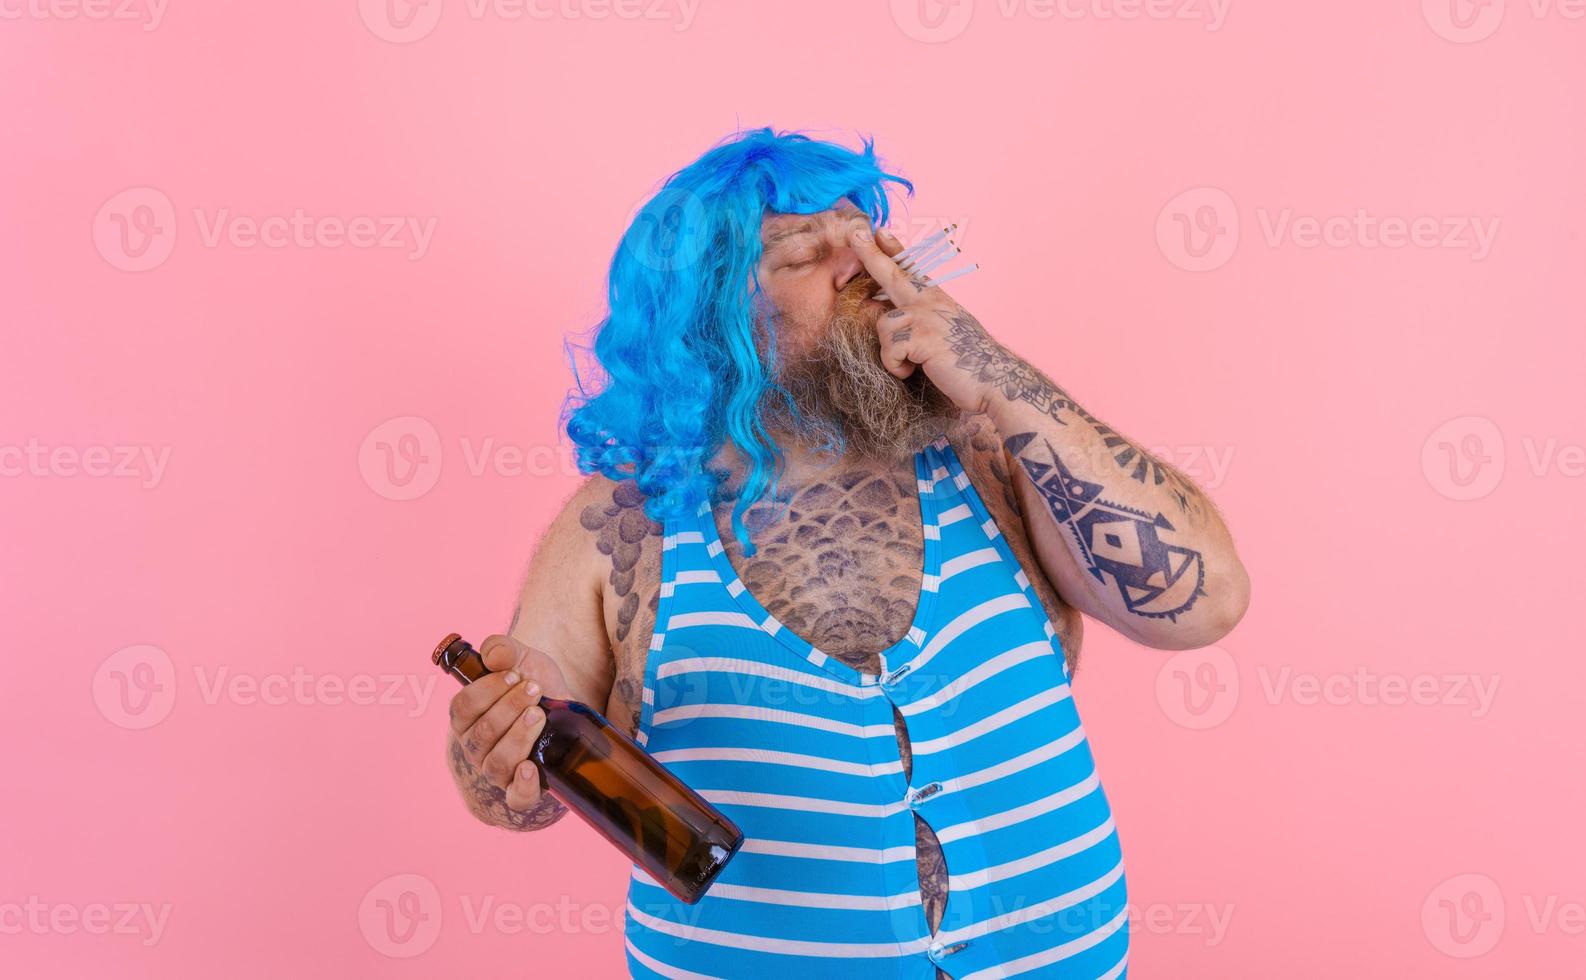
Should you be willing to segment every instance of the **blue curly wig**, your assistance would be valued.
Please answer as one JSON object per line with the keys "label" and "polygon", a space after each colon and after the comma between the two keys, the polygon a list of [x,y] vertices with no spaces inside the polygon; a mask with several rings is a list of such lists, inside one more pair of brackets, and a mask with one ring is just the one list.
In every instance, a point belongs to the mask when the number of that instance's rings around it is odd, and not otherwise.
{"label": "blue curly wig", "polygon": [[569,346],[576,381],[566,408],[566,431],[576,447],[579,469],[618,481],[633,479],[646,498],[645,511],[654,520],[691,513],[712,496],[724,474],[708,465],[727,440],[747,459],[748,469],[731,515],[734,534],[751,556],[755,550],[743,518],[752,504],[768,493],[775,497],[784,458],[763,424],[766,398],[781,399],[796,420],[788,394],[774,381],[775,330],[768,318],[753,315],[763,298],[757,270],[761,257],[761,223],[766,212],[813,213],[833,208],[846,199],[880,226],[890,218],[887,183],[897,183],[912,197],[913,184],[882,169],[869,138],[859,151],[797,133],[764,128],[733,135],[669,178],[635,216],[618,245],[608,273],[608,315],[596,325],[592,348],[600,377],[589,385],[580,374],[576,347]]}

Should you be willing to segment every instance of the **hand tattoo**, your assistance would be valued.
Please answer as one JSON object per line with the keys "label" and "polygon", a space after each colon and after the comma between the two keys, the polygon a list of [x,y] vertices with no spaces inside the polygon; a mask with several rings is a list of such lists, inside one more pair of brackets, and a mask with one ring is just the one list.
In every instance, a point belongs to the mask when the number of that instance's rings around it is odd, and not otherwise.
{"label": "hand tattoo", "polygon": [[478,818],[493,825],[513,830],[525,831],[541,829],[554,823],[567,813],[566,807],[550,795],[545,795],[532,809],[521,811],[512,809],[505,803],[506,791],[494,785],[469,762],[456,738],[450,740],[448,750],[450,764],[457,784],[464,794],[467,805]]}

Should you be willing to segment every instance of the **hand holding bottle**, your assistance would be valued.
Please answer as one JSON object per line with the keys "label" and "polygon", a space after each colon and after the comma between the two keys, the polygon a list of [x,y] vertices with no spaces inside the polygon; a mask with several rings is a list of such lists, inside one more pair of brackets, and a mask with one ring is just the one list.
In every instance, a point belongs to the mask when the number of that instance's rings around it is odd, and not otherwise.
{"label": "hand holding bottle", "polygon": [[539,704],[542,694],[557,697],[570,697],[561,668],[545,653],[535,650],[508,636],[498,634],[486,638],[479,652],[491,673],[461,688],[450,702],[450,725],[467,760],[492,784],[506,791],[505,804],[513,810],[525,811],[534,808],[542,799],[542,780],[536,764],[529,758],[531,749],[545,727],[545,715]]}

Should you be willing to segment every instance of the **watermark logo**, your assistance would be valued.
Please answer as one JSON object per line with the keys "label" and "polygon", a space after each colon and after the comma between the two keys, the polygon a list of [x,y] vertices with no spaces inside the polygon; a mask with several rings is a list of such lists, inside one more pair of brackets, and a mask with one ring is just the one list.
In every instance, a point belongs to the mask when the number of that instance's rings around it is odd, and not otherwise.
{"label": "watermark logo", "polygon": [[1264,699],[1270,705],[1289,703],[1303,707],[1322,706],[1400,707],[1405,706],[1466,708],[1475,719],[1485,718],[1492,709],[1501,685],[1501,675],[1468,673],[1418,674],[1380,673],[1362,665],[1353,671],[1324,674],[1297,672],[1287,664],[1275,671],[1262,664],[1257,670]]}
{"label": "watermark logo", "polygon": [[[358,468],[369,488],[386,499],[404,501],[422,497],[435,487],[441,475],[447,450],[437,429],[426,419],[414,416],[402,416],[380,423],[366,435],[358,451]],[[468,477],[532,478],[557,476],[578,477],[580,472],[574,448],[564,443],[523,444],[488,436],[479,437],[463,436],[452,449],[458,450]]]}
{"label": "watermark logo", "polygon": [[[697,15],[701,0],[461,0],[466,18],[476,22],[488,20],[504,22],[564,20],[571,21],[639,21],[672,23],[677,32],[688,30]],[[422,40],[435,31],[443,11],[443,0],[360,0],[360,12],[366,26],[375,37],[391,43],[406,44]]]}
{"label": "watermark logo", "polygon": [[[1429,435],[1422,448],[1421,458],[1423,474],[1432,488],[1449,499],[1464,501],[1479,499],[1493,492],[1506,475],[1509,455],[1503,433],[1492,420],[1479,416],[1462,416],[1443,423]],[[1524,460],[1525,468],[1534,479],[1558,477],[1576,479],[1586,478],[1586,445],[1562,440],[1558,436],[1526,434],[1519,439],[1521,454],[1513,458]]]}
{"label": "watermark logo", "polygon": [[[1219,31],[1226,21],[1230,0],[996,0],[989,9],[1003,21],[1022,19],[1040,22],[1056,20],[1075,22],[1191,21],[1201,23],[1208,32]],[[973,15],[973,0],[890,0],[893,19],[906,36],[927,43],[940,43],[954,39],[965,31]]]}
{"label": "watermark logo", "polygon": [[378,495],[393,501],[408,501],[424,496],[436,485],[442,470],[443,454],[439,432],[428,420],[414,416],[403,416],[387,420],[378,425],[365,436],[358,453],[358,467],[366,484]]}
{"label": "watermark logo", "polygon": [[59,0],[11,0],[0,4],[0,20],[70,21],[75,20],[141,22],[144,33],[157,29],[163,21],[169,0]]}
{"label": "watermark logo", "polygon": [[415,42],[429,36],[439,23],[442,11],[442,0],[359,0],[360,13],[366,26],[375,37],[391,43],[403,44]]}
{"label": "watermark logo", "polygon": [[1240,699],[1240,680],[1237,665],[1230,653],[1216,646],[1195,650],[1183,651],[1168,659],[1159,671],[1156,680],[1156,696],[1160,707],[1169,719],[1183,727],[1194,730],[1206,730],[1220,725],[1232,715]]}
{"label": "watermark logo", "polygon": [[1491,951],[1501,939],[1505,924],[1505,903],[1501,890],[1495,881],[1486,875],[1470,873],[1449,878],[1431,890],[1422,906],[1422,925],[1424,933],[1433,947],[1447,956],[1464,959],[1479,957]]}
{"label": "watermark logo", "polygon": [[974,0],[891,0],[890,4],[893,20],[908,38],[927,43],[942,43],[958,37],[964,33],[973,17]]}
{"label": "watermark logo", "polygon": [[[192,215],[202,246],[213,249],[225,246],[241,250],[264,249],[354,249],[404,252],[409,262],[424,259],[433,241],[437,218],[411,215],[319,215],[297,207],[286,213],[258,215],[241,214],[224,207],[215,209],[193,208]],[[118,192],[103,203],[93,219],[92,236],[98,253],[113,267],[130,272],[145,272],[161,265],[170,258],[178,237],[178,216],[170,197],[155,187],[135,187]]]}
{"label": "watermark logo", "polygon": [[1486,39],[1496,32],[1503,19],[1505,11],[1505,0],[1422,0],[1423,14],[1428,24],[1438,36],[1456,43],[1473,43]]}
{"label": "watermark logo", "polygon": [[92,684],[93,700],[102,716],[119,727],[135,730],[149,728],[163,721],[171,712],[176,697],[176,680],[174,664],[165,650],[151,645],[136,645],[123,648],[110,655],[96,671]]}
{"label": "watermark logo", "polygon": [[1503,479],[1506,464],[1504,440],[1497,426],[1489,419],[1479,416],[1462,416],[1443,423],[1428,436],[1422,448],[1421,459],[1423,474],[1434,490],[1451,500],[1466,501],[1482,498],[1493,492]]}
{"label": "watermark logo", "polygon": [[98,902],[76,903],[43,901],[36,894],[21,902],[0,902],[0,935],[73,935],[79,933],[100,936],[121,936],[138,937],[141,946],[155,946],[164,934],[172,908],[171,903],[127,902]]}
{"label": "watermark logo", "polygon": [[[1318,249],[1405,250],[1464,252],[1475,262],[1484,261],[1494,250],[1501,226],[1501,216],[1376,213],[1361,207],[1349,213],[1311,214],[1289,207],[1256,207],[1253,212],[1261,241],[1268,249],[1293,248],[1308,251]],[[1158,247],[1171,264],[1191,272],[1211,271],[1228,263],[1240,244],[1241,214],[1234,200],[1225,190],[1209,186],[1190,189],[1172,198],[1158,214],[1155,230]]]}
{"label": "watermark logo", "polygon": [[440,894],[434,883],[422,874],[406,873],[391,876],[374,885],[365,895],[358,909],[359,927],[369,945],[383,955],[393,958],[413,958],[429,950],[439,936],[442,925],[442,906]]}
{"label": "watermark logo", "polygon": [[1218,188],[1206,186],[1189,189],[1173,197],[1159,213],[1156,224],[1156,239],[1162,254],[1175,266],[1193,272],[1209,271],[1221,267],[1232,258],[1238,246],[1240,230],[1238,211],[1230,194]]}
{"label": "watermark logo", "polygon": [[113,267],[129,272],[144,272],[162,265],[171,255],[177,240],[177,225],[174,205],[168,196],[156,188],[144,186],[125,189],[106,200],[95,215],[92,226],[92,236],[97,251]]}
{"label": "watermark logo", "polygon": [[160,484],[170,458],[172,446],[136,445],[92,445],[81,447],[62,445],[50,446],[33,436],[25,444],[0,445],[0,478],[66,478],[121,479],[136,480],[141,489],[152,489]]}
{"label": "watermark logo", "polygon": [[[640,202],[629,216],[622,244],[623,251],[635,261],[656,272],[671,273],[683,271],[700,261],[709,245],[708,212],[699,196],[684,188],[664,187],[652,197]],[[757,227],[743,232],[758,235]]]}

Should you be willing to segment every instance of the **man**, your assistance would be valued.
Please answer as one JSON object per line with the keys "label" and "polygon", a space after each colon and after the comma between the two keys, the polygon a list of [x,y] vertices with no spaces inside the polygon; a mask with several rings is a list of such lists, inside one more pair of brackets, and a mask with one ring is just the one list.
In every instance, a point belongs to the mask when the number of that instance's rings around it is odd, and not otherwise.
{"label": "man", "polygon": [[450,761],[465,800],[479,820],[517,830],[545,828],[566,811],[542,793],[527,751],[543,725],[540,692],[595,704],[745,831],[746,843],[698,906],[680,905],[640,873],[631,881],[627,922],[628,968],[639,977],[1124,975],[1127,963],[1126,895],[1118,839],[1067,684],[1086,614],[1146,646],[1173,650],[1211,644],[1235,625],[1247,606],[1248,580],[1217,511],[1191,481],[1094,417],[942,290],[899,269],[900,242],[886,230],[888,182],[913,187],[881,169],[868,142],[859,150],[763,129],[723,143],[674,176],[628,229],[611,267],[611,311],[594,338],[604,385],[581,393],[568,425],[589,478],[552,523],[533,558],[510,629],[481,645],[493,674],[452,699]]}

